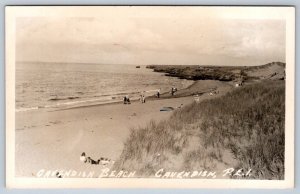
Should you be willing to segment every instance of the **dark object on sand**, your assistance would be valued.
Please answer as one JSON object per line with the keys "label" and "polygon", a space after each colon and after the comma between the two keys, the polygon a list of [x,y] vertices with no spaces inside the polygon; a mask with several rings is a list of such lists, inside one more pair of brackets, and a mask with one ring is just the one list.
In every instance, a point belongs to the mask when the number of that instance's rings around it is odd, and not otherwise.
{"label": "dark object on sand", "polygon": [[130,100],[128,96],[124,96],[123,99],[123,103],[126,104],[131,104]]}
{"label": "dark object on sand", "polygon": [[140,68],[140,66],[136,66],[136,68]]}
{"label": "dark object on sand", "polygon": [[173,111],[175,109],[172,107],[164,107],[159,110],[161,111]]}

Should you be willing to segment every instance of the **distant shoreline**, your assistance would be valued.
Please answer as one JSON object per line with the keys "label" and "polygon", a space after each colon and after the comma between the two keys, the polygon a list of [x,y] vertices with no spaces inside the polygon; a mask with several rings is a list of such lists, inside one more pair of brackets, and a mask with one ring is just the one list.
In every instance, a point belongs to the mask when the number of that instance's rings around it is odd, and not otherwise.
{"label": "distant shoreline", "polygon": [[179,79],[194,80],[210,80],[229,81],[233,81],[239,79],[248,79],[252,77],[246,74],[249,72],[254,71],[258,69],[264,69],[269,68],[276,65],[285,68],[286,63],[278,62],[273,62],[262,65],[252,66],[203,66],[199,65],[195,66],[189,65],[184,65],[180,66],[174,65],[149,65],[145,67],[153,70],[154,72],[158,72],[165,73],[166,76],[174,77],[178,77]]}

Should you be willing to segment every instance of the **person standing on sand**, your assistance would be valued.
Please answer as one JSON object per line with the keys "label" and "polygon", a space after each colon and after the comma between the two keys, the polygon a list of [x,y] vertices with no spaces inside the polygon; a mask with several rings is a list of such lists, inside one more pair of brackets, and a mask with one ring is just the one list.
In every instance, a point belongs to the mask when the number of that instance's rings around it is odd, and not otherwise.
{"label": "person standing on sand", "polygon": [[130,100],[129,95],[124,96],[126,97],[126,104],[131,104]]}
{"label": "person standing on sand", "polygon": [[175,92],[175,88],[173,86],[171,90],[171,95],[174,96]]}
{"label": "person standing on sand", "polygon": [[143,103],[143,95],[141,93],[140,98],[141,103]]}
{"label": "person standing on sand", "polygon": [[157,98],[160,98],[160,88],[157,92]]}
{"label": "person standing on sand", "polygon": [[140,96],[140,99],[142,103],[145,103],[145,91],[143,91]]}
{"label": "person standing on sand", "polygon": [[145,95],[142,95],[142,103],[145,103]]}

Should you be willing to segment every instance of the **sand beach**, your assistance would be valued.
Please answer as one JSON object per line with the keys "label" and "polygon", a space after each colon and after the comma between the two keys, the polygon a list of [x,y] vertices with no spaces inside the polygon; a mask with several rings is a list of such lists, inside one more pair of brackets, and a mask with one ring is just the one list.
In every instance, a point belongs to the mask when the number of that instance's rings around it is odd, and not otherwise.
{"label": "sand beach", "polygon": [[[213,80],[198,80],[190,87],[178,91],[176,95],[172,97],[169,93],[163,94],[161,98],[147,98],[145,104],[138,101],[133,101],[129,106],[122,103],[117,103],[81,106],[81,107],[42,109],[20,112],[16,112],[16,131],[15,135],[16,139],[16,177],[35,177],[44,176],[42,172],[49,170],[53,171],[59,170],[91,171],[96,172],[110,166],[92,165],[84,163],[79,160],[80,154],[84,152],[93,159],[97,159],[101,157],[106,157],[113,161],[117,159],[121,153],[125,142],[129,135],[131,128],[140,126],[143,127],[152,120],[159,121],[168,118],[172,113],[172,111],[159,111],[163,107],[171,107],[176,108],[183,104],[183,106],[193,102],[194,98],[192,94],[201,93],[200,100],[222,95],[229,91],[232,87],[231,84]],[[213,96],[209,95],[210,89],[219,90],[218,94]]]}

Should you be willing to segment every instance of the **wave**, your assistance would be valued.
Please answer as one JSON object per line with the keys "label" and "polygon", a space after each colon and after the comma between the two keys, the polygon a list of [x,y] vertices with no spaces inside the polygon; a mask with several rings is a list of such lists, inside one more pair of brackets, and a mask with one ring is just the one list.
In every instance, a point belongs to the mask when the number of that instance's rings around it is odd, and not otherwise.
{"label": "wave", "polygon": [[35,110],[39,109],[41,107],[29,107],[27,108],[18,108],[14,111],[17,112],[22,112],[26,111]]}
{"label": "wave", "polygon": [[66,100],[71,100],[81,98],[77,96],[71,96],[69,97],[60,98],[54,97],[56,98],[51,98],[47,101],[53,101]]}
{"label": "wave", "polygon": [[[51,98],[47,101],[55,102],[56,101],[61,101],[72,100],[70,101],[57,103],[48,105],[31,107],[25,107],[17,108],[14,112],[19,112],[30,111],[45,108],[57,108],[67,106],[71,106],[83,104],[88,103],[93,103],[97,102],[99,104],[107,104],[111,103],[122,102],[123,100],[123,96],[125,95],[129,95],[132,100],[136,100],[139,99],[139,94],[143,92],[121,92],[122,93],[109,94],[92,96],[94,97],[93,99],[89,99],[75,100],[76,99],[80,99],[80,97],[75,96],[63,97],[59,97]],[[156,92],[160,89],[154,89],[152,90],[143,91],[144,94],[145,93],[149,93],[150,96],[154,92]]]}
{"label": "wave", "polygon": [[154,90],[149,90],[134,92],[124,92],[112,94],[96,95],[93,97],[107,97],[109,96],[114,97],[118,96],[133,95],[138,95],[144,93],[153,93],[159,91],[159,89],[152,89]]}

